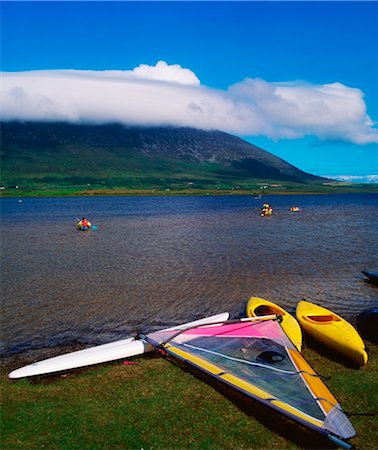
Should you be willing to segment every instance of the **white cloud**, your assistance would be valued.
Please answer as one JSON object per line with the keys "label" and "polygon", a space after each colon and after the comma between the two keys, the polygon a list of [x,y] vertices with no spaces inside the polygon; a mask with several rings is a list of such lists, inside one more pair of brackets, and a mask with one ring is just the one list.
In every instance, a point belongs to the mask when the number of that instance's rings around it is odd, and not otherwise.
{"label": "white cloud", "polygon": [[264,118],[265,134],[272,138],[298,138],[308,135],[314,135],[324,139],[335,139],[353,142],[357,144],[365,144],[377,141],[377,131],[371,118],[367,115],[365,103],[363,99],[363,92],[358,89],[348,87],[340,83],[317,85],[300,82],[292,83],[271,83],[258,79],[247,79],[228,88],[230,92],[244,99],[248,99],[255,112]]}
{"label": "white cloud", "polygon": [[173,65],[169,65],[164,61],[160,61],[154,66],[150,66],[143,64],[136,68],[132,72],[137,76],[143,78],[155,80],[166,81],[192,85],[199,85],[200,81],[197,77],[191,70],[183,68],[177,64]]}
{"label": "white cloud", "polygon": [[363,183],[378,183],[378,177],[377,173],[372,175],[326,175],[325,177],[330,179],[334,179],[340,181],[350,182]]}
{"label": "white cloud", "polygon": [[133,70],[117,71],[52,70],[8,73],[2,73],[2,112],[0,117],[4,120],[40,120],[100,123],[105,122],[118,122],[130,124],[190,126],[205,129],[218,129],[241,135],[261,135],[274,139],[294,139],[313,134],[321,139],[335,139],[361,144],[378,142],[377,128],[367,113],[362,91],[339,83],[316,85],[302,82],[274,83],[258,79],[247,78],[225,90],[219,90],[201,85],[199,79],[191,70],[159,61],[155,66],[141,65]]}

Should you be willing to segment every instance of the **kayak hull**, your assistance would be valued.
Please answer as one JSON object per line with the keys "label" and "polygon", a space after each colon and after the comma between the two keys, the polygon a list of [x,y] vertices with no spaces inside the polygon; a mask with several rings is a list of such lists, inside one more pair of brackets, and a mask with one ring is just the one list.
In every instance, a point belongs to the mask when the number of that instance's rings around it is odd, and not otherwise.
{"label": "kayak hull", "polygon": [[378,285],[378,271],[373,271],[363,270],[362,273],[367,277],[369,282],[375,285]]}
{"label": "kayak hull", "polygon": [[276,304],[267,300],[258,297],[252,296],[248,301],[246,309],[247,315],[249,317],[257,317],[272,314],[276,314],[281,316],[282,318],[281,326],[289,338],[298,350],[301,351],[302,347],[302,332],[299,324],[297,320],[290,314],[285,310]]}
{"label": "kayak hull", "polygon": [[[93,365],[114,361],[125,358],[135,357],[154,350],[154,347],[147,343],[145,340],[132,337],[111,343],[105,344],[82,350],[46,359],[17,369],[9,373],[8,377],[12,379],[51,374]],[[184,329],[191,326],[202,323],[222,322],[228,319],[229,313],[223,313],[166,329],[165,331]]]}
{"label": "kayak hull", "polygon": [[355,328],[347,321],[333,312],[318,305],[303,300],[298,303],[296,310],[296,316],[303,330],[319,342],[348,359],[358,366],[362,366],[366,364],[368,360],[368,356],[365,348],[365,344]]}

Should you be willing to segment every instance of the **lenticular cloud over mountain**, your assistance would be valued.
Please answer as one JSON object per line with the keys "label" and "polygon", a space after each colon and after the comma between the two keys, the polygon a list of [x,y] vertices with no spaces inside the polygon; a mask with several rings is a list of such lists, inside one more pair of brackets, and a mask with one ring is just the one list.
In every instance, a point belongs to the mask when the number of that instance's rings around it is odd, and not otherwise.
{"label": "lenticular cloud over mountain", "polygon": [[112,70],[102,71],[80,70],[52,70],[2,73],[2,105],[1,120],[41,121],[67,121],[76,123],[102,123],[117,122],[136,125],[162,125],[185,126],[204,129],[217,129],[240,135],[260,135],[275,139],[297,139],[311,134],[321,139],[335,139],[360,144],[378,142],[377,128],[367,113],[363,91],[337,83],[318,85],[301,82],[274,83],[255,78],[247,78],[223,91],[202,85],[196,75],[190,69],[160,61],[154,66],[142,65],[132,70]]}

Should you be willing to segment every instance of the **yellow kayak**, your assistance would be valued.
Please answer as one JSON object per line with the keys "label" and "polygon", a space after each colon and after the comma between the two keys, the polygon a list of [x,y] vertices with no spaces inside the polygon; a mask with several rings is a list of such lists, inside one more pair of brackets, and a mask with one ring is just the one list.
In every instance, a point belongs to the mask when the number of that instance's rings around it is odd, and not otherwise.
{"label": "yellow kayak", "polygon": [[302,345],[302,334],[300,326],[296,319],[290,314],[282,308],[276,304],[267,300],[260,298],[252,296],[249,300],[247,304],[246,312],[248,317],[255,317],[267,315],[277,314],[282,316],[282,321],[281,325],[286,334],[298,350],[301,351]]}
{"label": "yellow kayak", "polygon": [[302,328],[309,334],[321,343],[338,352],[360,366],[366,364],[368,360],[368,356],[365,348],[365,344],[356,330],[351,324],[344,319],[333,312],[327,309],[307,301],[302,300],[298,304],[296,310],[296,316]]}

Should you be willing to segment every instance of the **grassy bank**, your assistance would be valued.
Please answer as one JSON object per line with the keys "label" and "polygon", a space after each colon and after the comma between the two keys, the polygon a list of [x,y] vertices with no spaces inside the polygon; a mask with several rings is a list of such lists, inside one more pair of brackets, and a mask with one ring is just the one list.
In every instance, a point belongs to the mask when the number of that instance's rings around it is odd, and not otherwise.
{"label": "grassy bank", "polygon": [[[2,368],[1,379],[2,393],[1,445],[5,449],[68,449],[153,448],[157,449],[176,448],[230,449],[243,448],[333,448],[330,443],[303,429],[252,402],[245,402],[220,386],[206,383],[193,374],[163,359],[156,357],[143,357],[135,360],[138,364],[125,366],[121,362],[62,375],[31,380],[9,381],[6,372],[16,367],[12,364]],[[326,383],[349,414],[358,435],[350,441],[360,449],[378,448],[378,438],[376,424],[377,400],[377,372],[378,346],[371,344],[369,348],[369,362],[366,367],[358,370],[349,367],[342,362],[332,360],[326,355],[321,355],[311,348],[305,348],[304,354],[310,363],[321,375],[331,377]]]}
{"label": "grassy bank", "polygon": [[31,187],[22,185],[18,188],[8,188],[0,191],[0,197],[44,197],[85,196],[161,196],[184,195],[275,195],[306,194],[335,194],[358,193],[378,193],[378,184],[370,184],[336,183],[323,185],[321,184],[305,185],[301,184],[278,185],[262,189],[258,187],[236,187],[232,188],[220,187],[216,188],[212,187],[207,188],[167,187],[162,187],[155,188],[149,187],[137,189],[125,187],[94,187],[90,188],[81,186],[58,186],[52,185]]}

